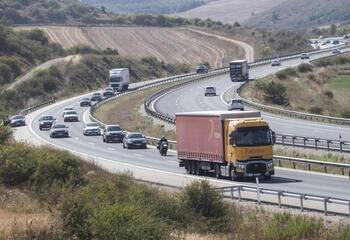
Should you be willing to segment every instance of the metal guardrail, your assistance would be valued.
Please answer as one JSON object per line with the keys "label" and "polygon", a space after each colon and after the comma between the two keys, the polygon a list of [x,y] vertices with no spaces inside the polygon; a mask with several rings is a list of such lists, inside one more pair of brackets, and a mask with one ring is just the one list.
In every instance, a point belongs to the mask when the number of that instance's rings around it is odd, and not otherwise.
{"label": "metal guardrail", "polygon": [[[282,204],[282,198],[292,198],[297,199],[298,206],[302,212],[307,209],[319,211],[323,211],[326,216],[330,212],[350,216],[350,200],[346,199],[328,197],[309,194],[304,194],[295,192],[291,192],[279,190],[270,189],[266,188],[242,185],[228,187],[216,188],[217,191],[221,192],[224,197],[233,199],[237,199],[240,201],[243,199],[250,199],[255,201],[259,204],[263,203],[261,199],[262,195],[276,196],[277,198],[275,201],[270,199],[263,201],[276,204],[277,203],[280,208],[285,205],[286,206],[292,206],[288,204]],[[348,211],[348,213],[345,213],[343,208],[339,211],[329,211],[330,204],[345,207]],[[245,192],[254,193],[249,196],[244,197],[243,195]],[[309,204],[307,208],[305,206],[306,201],[312,201],[312,204]],[[314,203],[321,203],[321,206]],[[227,195],[228,192],[231,195]]]}
{"label": "metal guardrail", "polygon": [[[333,117],[329,116],[313,114],[301,112],[293,111],[271,106],[266,105],[254,102],[250,100],[243,98],[240,94],[241,89],[249,82],[244,82],[237,90],[237,95],[244,103],[246,105],[259,110],[276,114],[283,115],[288,117],[300,119],[304,120],[308,120],[327,123],[342,125],[350,125],[350,119],[344,118]],[[344,52],[341,54],[350,52],[350,49],[348,49]],[[332,51],[329,49],[327,50],[323,50],[326,51]],[[341,47],[345,49],[346,46]]]}
{"label": "metal guardrail", "polygon": [[23,116],[27,115],[28,114],[44,107],[52,104],[56,101],[53,97],[49,100],[44,102],[33,106],[26,109],[21,110],[19,114]]}

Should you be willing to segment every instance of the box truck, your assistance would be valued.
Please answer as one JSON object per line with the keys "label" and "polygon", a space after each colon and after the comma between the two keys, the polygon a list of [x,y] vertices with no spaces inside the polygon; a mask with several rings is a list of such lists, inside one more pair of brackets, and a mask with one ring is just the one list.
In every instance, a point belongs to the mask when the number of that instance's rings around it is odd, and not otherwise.
{"label": "box truck", "polygon": [[109,87],[111,87],[116,91],[120,91],[127,90],[129,86],[129,69],[127,68],[120,68],[118,69],[111,69],[109,72]]}
{"label": "box truck", "polygon": [[249,66],[247,60],[237,60],[230,62],[230,75],[231,81],[235,82],[236,81],[248,81],[249,79]]}
{"label": "box truck", "polygon": [[187,173],[196,175],[214,173],[217,178],[228,177],[234,180],[244,177],[263,177],[268,180],[274,173],[273,154],[272,149],[275,139],[274,132],[271,131],[267,122],[262,119],[260,112],[252,111],[205,111],[203,112],[196,112],[180,113],[176,114],[176,133],[178,157],[180,167],[185,167]]}

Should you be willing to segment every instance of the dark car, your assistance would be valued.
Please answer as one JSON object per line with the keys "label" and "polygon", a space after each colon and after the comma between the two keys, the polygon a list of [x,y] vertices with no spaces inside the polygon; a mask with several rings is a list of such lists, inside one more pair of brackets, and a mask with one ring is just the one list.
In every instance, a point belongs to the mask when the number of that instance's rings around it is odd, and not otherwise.
{"label": "dark car", "polygon": [[80,107],[89,106],[91,106],[91,102],[90,98],[83,98],[80,102]]}
{"label": "dark car", "polygon": [[68,127],[64,124],[58,123],[54,123],[56,124],[53,124],[50,130],[50,136],[51,138],[62,137],[69,137]]}
{"label": "dark car", "polygon": [[25,117],[21,115],[14,115],[16,116],[12,116],[10,119],[10,126],[13,127],[24,126],[26,125],[25,121]]}
{"label": "dark car", "polygon": [[101,101],[103,98],[101,93],[97,92],[95,93],[93,93],[90,99],[92,100],[90,101]]}
{"label": "dark car", "polygon": [[199,65],[196,70],[197,74],[206,73],[208,73],[208,67],[205,65]]}
{"label": "dark car", "polygon": [[39,129],[41,130],[46,129],[50,129],[53,124],[55,120],[55,118],[54,117],[49,115],[44,115],[46,116],[41,116],[39,119]]}
{"label": "dark car", "polygon": [[123,140],[123,148],[128,148],[126,149],[135,148],[142,148],[146,149],[147,147],[147,141],[145,137],[145,136],[140,133],[136,132],[131,132],[126,134]]}
{"label": "dark car", "polygon": [[104,89],[103,94],[104,97],[110,97],[115,96],[115,92],[113,88],[112,87],[108,87]]}
{"label": "dark car", "polygon": [[122,128],[118,125],[106,125],[104,129],[102,135],[103,142],[109,143],[110,142],[122,142],[124,137],[124,133]]}
{"label": "dark car", "polygon": [[310,57],[308,53],[302,53],[301,55],[301,59],[310,59]]}
{"label": "dark car", "polygon": [[216,88],[214,87],[206,87],[205,90],[205,96],[216,96]]}

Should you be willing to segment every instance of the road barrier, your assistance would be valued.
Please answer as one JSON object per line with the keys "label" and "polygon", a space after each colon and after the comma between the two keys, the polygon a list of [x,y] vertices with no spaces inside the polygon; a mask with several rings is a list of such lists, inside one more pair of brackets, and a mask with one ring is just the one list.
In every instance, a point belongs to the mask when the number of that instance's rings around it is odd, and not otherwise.
{"label": "road barrier", "polygon": [[[257,186],[236,185],[238,186],[233,186],[218,188],[215,189],[220,192],[221,192],[224,197],[234,199],[238,199],[240,202],[242,199],[253,200],[260,204],[264,201],[265,202],[276,204],[281,208],[284,206],[291,206],[300,208],[301,211],[310,210],[322,211],[326,216],[330,213],[334,213],[339,214],[346,215],[350,217],[350,200],[346,199],[328,197],[309,194],[304,194],[295,192],[291,192],[279,190],[264,188]],[[283,198],[292,198],[297,200],[293,205],[289,204],[283,204],[282,202]],[[262,195],[276,196],[276,199],[267,198],[262,201]],[[331,209],[332,205],[336,205],[336,208]],[[310,202],[307,207],[305,206],[307,202]]]}
{"label": "road barrier", "polygon": [[19,114],[23,116],[24,116],[30,113],[47,106],[53,104],[56,100],[53,98],[51,98],[51,99],[39,104],[33,106],[26,109],[21,110]]}

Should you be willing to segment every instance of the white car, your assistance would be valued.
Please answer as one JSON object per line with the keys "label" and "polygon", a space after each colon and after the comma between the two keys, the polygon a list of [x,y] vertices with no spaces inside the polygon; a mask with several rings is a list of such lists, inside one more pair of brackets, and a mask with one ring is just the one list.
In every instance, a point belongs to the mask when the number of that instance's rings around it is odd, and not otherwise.
{"label": "white car", "polygon": [[74,108],[72,107],[65,107],[63,110],[62,116],[65,117],[63,116],[67,113],[65,112],[74,111]]}
{"label": "white car", "polygon": [[244,107],[243,103],[241,99],[231,99],[228,104],[228,109],[229,111],[236,110],[244,111]]}
{"label": "white car", "polygon": [[272,60],[271,65],[272,66],[281,66],[281,63],[279,59],[274,59],[276,60]]}
{"label": "white car", "polygon": [[93,122],[88,122],[90,123],[86,123],[85,127],[84,125],[83,135],[90,136],[94,135],[96,136],[101,135],[101,130],[98,124],[99,123]]}
{"label": "white car", "polygon": [[73,111],[67,111],[64,115],[63,120],[64,118],[64,122],[66,122],[79,121],[77,112]]}
{"label": "white car", "polygon": [[69,137],[68,127],[64,124],[58,123],[56,123],[52,125],[50,131],[50,136],[51,138],[62,137]]}

